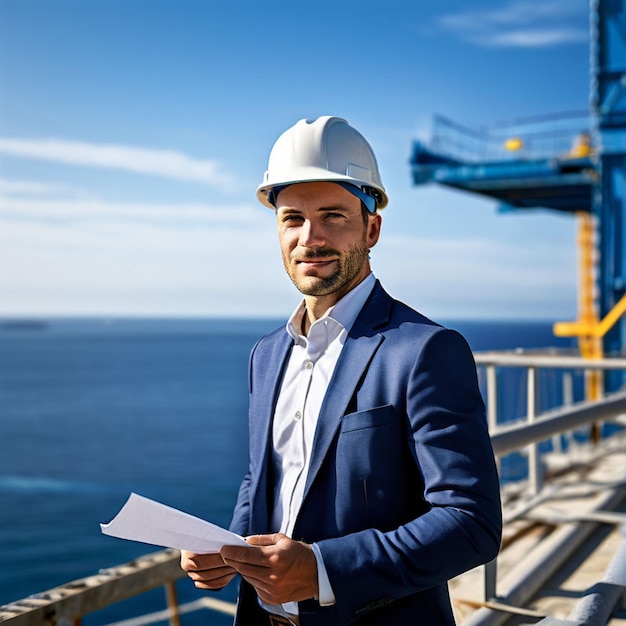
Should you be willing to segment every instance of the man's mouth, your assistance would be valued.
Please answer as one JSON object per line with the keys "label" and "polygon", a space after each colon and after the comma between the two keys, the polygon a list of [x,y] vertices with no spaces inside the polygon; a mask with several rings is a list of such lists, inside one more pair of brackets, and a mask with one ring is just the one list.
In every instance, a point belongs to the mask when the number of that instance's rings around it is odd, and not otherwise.
{"label": "man's mouth", "polygon": [[322,251],[320,250],[295,259],[293,260],[298,264],[322,265],[334,262],[337,258],[338,255],[332,251]]}
{"label": "man's mouth", "polygon": [[320,272],[325,275],[326,271],[334,264],[335,264],[337,259],[325,257],[320,258],[314,258],[296,259],[295,262],[296,266],[304,275],[317,276]]}
{"label": "man's mouth", "polygon": [[318,259],[297,259],[295,263],[299,264],[322,265],[331,263],[335,261],[335,259],[323,258]]}

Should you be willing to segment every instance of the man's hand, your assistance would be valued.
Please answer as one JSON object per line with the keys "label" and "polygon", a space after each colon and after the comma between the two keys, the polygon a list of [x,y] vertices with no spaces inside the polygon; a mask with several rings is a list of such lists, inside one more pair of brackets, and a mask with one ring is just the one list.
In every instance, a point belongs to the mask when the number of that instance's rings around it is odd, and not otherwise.
{"label": "man's hand", "polygon": [[218,590],[225,586],[236,576],[237,572],[231,567],[225,564],[220,554],[216,553],[200,555],[185,551],[181,551],[181,566],[198,589]]}
{"label": "man's hand", "polygon": [[312,549],[309,545],[292,540],[282,533],[267,535],[258,535],[245,538],[252,547],[224,546],[220,553],[224,563],[239,572],[245,580],[253,586],[262,601],[272,604],[280,604],[292,601],[300,601],[318,596],[317,562]]}

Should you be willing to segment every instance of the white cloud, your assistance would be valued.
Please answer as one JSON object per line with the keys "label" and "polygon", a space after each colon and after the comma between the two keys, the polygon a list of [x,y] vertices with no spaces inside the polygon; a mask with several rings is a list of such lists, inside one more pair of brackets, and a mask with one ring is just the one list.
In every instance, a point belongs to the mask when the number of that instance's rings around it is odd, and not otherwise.
{"label": "white cloud", "polygon": [[492,34],[489,40],[489,45],[496,47],[547,47],[562,44],[581,42],[586,42],[587,38],[586,32],[572,28],[558,28],[546,29],[538,28],[534,30],[530,29],[526,30],[514,30],[507,32]]}
{"label": "white cloud", "polygon": [[176,151],[148,149],[122,145],[94,144],[54,139],[0,138],[0,154],[84,166],[121,170],[199,183],[213,187],[227,187],[231,182],[231,177],[221,170],[219,164],[213,161],[195,159]]}
{"label": "white cloud", "polygon": [[516,2],[510,2],[502,7],[486,10],[469,10],[442,16],[440,23],[444,28],[455,33],[468,42],[489,47],[524,47],[529,48],[546,47],[565,44],[586,42],[588,38],[587,20],[581,21],[587,14],[588,8],[583,2],[572,0],[550,0],[543,2],[521,0]]}
{"label": "white cloud", "polygon": [[261,222],[267,221],[266,211],[261,207],[245,204],[238,205],[170,204],[107,202],[93,198],[14,198],[0,195],[0,220],[41,221],[63,224],[90,221],[95,222],[128,221],[138,221],[158,223],[165,227],[187,227],[191,225],[210,227],[220,224],[235,225],[239,228],[254,229]]}
{"label": "white cloud", "polygon": [[87,194],[83,191],[62,183],[43,183],[38,181],[24,180],[0,179],[0,196],[18,195],[27,196],[47,196],[86,197]]}
{"label": "white cloud", "polygon": [[[266,223],[270,211],[250,204],[230,205],[209,205],[200,203],[174,204],[106,202],[62,185],[40,185],[23,181],[18,184],[13,184],[9,181],[0,181],[0,221],[13,221],[43,222],[61,225],[83,222],[123,222],[136,221],[149,222],[165,228],[186,228],[190,226],[204,226],[212,228],[222,225],[236,225],[240,228],[255,229],[259,224]],[[49,195],[57,192],[60,196]]]}

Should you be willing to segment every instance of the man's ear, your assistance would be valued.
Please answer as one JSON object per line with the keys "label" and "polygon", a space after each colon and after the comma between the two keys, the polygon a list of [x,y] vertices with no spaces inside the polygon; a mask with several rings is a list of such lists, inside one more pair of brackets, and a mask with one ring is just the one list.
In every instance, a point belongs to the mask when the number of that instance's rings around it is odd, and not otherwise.
{"label": "man's ear", "polygon": [[366,243],[368,248],[371,248],[375,246],[378,240],[380,235],[382,222],[382,218],[379,213],[375,213],[375,214],[368,216],[367,230],[366,237]]}

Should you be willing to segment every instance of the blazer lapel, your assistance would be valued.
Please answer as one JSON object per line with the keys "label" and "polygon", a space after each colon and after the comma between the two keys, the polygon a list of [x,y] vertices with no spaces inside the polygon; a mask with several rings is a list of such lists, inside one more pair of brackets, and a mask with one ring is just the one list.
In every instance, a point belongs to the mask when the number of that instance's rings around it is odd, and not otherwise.
{"label": "blazer lapel", "polygon": [[371,295],[356,320],[347,338],[325,396],[317,423],[310,463],[304,493],[305,498],[321,466],[357,386],[359,381],[369,366],[370,362],[383,339],[382,335],[374,330],[389,321],[390,309],[393,301],[377,281]]}
{"label": "blazer lapel", "polygon": [[[255,494],[252,512],[251,528],[256,532],[264,532],[268,526],[270,513],[269,507],[273,499],[272,486],[269,480],[269,471],[271,467],[272,433],[273,417],[284,371],[293,341],[286,331],[276,338],[267,352],[264,352],[259,361],[255,363],[255,370],[261,369],[272,374],[260,378],[263,382],[259,387],[253,389],[256,400],[254,412],[251,416],[250,447],[251,456],[258,459],[260,469],[257,482],[252,484],[250,492]],[[251,385],[256,385],[255,381],[251,381]]]}

